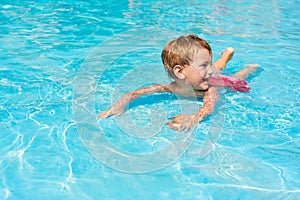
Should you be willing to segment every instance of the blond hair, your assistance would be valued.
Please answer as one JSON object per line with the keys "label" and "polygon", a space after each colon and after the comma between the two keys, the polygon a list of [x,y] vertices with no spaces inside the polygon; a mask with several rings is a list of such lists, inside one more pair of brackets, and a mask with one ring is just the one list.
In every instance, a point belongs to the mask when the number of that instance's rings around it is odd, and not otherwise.
{"label": "blond hair", "polygon": [[174,40],[167,43],[162,52],[161,56],[164,67],[166,71],[171,78],[175,78],[174,72],[173,71],[173,67],[177,65],[180,65],[184,67],[188,65],[189,65],[191,61],[192,63],[193,57],[198,50],[202,48],[207,49],[209,52],[210,56],[212,55],[212,51],[210,46],[207,41],[198,37],[197,35],[191,34],[192,35],[182,36]]}

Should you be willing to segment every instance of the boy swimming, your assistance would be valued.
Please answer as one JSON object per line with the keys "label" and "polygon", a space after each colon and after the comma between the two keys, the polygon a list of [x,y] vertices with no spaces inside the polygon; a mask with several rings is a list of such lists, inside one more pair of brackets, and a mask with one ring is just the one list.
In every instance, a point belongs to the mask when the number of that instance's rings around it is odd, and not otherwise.
{"label": "boy swimming", "polygon": [[[171,128],[178,131],[188,131],[194,127],[197,123],[201,121],[214,110],[214,106],[218,99],[218,87],[209,84],[209,79],[213,74],[221,72],[223,68],[225,68],[227,63],[232,57],[234,53],[234,49],[230,47],[224,50],[220,59],[219,59],[212,64],[212,50],[209,44],[204,40],[193,34],[190,35],[182,36],[174,40],[167,43],[162,52],[161,56],[164,67],[168,75],[174,80],[172,83],[163,85],[159,84],[133,91],[126,94],[107,110],[98,114],[98,118],[106,118],[113,115],[117,116],[123,113],[125,108],[128,103],[142,96],[150,94],[168,92],[177,94],[183,96],[192,96],[203,97],[203,107],[199,108],[198,112],[189,115],[181,114],[175,117],[166,124]],[[239,79],[245,79],[249,73],[256,70],[256,65],[249,65],[249,67],[240,71],[233,76]]]}

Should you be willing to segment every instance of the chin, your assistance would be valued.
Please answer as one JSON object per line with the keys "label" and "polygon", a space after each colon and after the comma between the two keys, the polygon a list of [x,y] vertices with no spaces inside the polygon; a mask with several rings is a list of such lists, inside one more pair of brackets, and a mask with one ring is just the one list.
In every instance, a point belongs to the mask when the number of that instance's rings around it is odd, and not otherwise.
{"label": "chin", "polygon": [[209,87],[207,82],[202,82],[204,83],[199,84],[198,90],[207,90]]}

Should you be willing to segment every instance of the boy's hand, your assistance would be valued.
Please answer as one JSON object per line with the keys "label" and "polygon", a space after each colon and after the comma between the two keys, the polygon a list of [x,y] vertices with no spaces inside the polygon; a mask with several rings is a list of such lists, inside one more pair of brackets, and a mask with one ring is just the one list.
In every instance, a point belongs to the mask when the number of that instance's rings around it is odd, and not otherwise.
{"label": "boy's hand", "polygon": [[102,112],[96,116],[99,118],[106,118],[113,115],[116,116],[120,115],[124,112],[124,108],[119,106],[118,106],[114,105],[116,106],[112,106],[109,110]]}
{"label": "boy's hand", "polygon": [[171,117],[171,118],[175,118],[167,123],[167,125],[171,128],[177,131],[184,131],[186,132],[190,130],[200,121],[198,116],[194,114],[190,115],[181,114],[175,117]]}

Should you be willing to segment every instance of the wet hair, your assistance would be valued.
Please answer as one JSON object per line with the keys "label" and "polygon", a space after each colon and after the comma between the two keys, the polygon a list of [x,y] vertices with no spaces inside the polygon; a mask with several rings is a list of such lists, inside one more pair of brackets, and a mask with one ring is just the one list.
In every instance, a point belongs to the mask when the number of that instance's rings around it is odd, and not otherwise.
{"label": "wet hair", "polygon": [[199,49],[207,49],[209,52],[210,56],[212,56],[212,51],[210,46],[207,41],[198,37],[197,35],[191,34],[190,35],[182,36],[178,38],[167,43],[162,52],[161,56],[164,67],[170,78],[175,78],[173,71],[174,66],[179,65],[183,66],[184,67],[190,64],[193,60],[193,56],[197,53]]}

